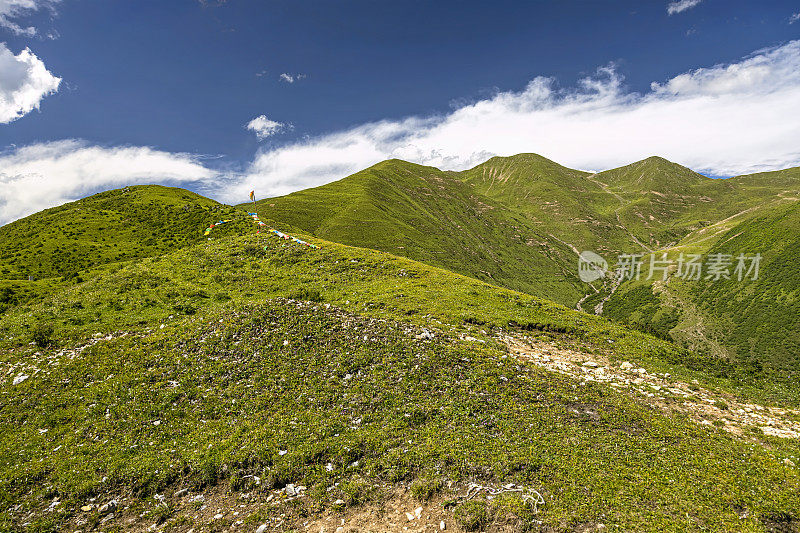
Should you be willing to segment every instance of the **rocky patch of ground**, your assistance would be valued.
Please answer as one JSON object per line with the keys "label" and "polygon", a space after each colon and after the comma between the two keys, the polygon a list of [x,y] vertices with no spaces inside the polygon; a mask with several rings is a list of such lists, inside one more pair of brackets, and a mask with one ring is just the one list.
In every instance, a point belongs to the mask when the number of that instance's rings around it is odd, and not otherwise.
{"label": "rocky patch of ground", "polygon": [[686,414],[695,422],[705,425],[715,425],[733,434],[742,435],[760,431],[763,435],[794,439],[800,438],[800,410],[738,402],[733,396],[713,392],[701,386],[696,380],[688,383],[677,380],[667,373],[652,373],[627,361],[613,362],[603,356],[565,349],[548,343],[504,334],[501,339],[508,347],[511,355],[551,371],[567,375],[584,383],[593,382],[606,383],[618,390],[624,390],[643,398],[665,409],[677,410]]}

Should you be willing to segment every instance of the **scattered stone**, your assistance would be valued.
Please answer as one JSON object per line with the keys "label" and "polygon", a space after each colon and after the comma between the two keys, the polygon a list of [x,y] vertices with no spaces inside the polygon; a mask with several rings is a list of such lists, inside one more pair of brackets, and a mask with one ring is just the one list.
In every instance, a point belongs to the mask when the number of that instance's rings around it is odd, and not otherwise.
{"label": "scattered stone", "polygon": [[224,515],[222,513],[218,513],[213,516],[213,517],[214,520],[218,520],[222,518]]}
{"label": "scattered stone", "polygon": [[419,519],[423,510],[423,508],[421,507],[419,507],[414,510],[414,514],[417,519]]}
{"label": "scattered stone", "polygon": [[793,467],[795,466],[795,464],[791,459],[787,458],[786,457],[783,461],[784,464],[788,466]]}
{"label": "scattered stone", "polygon": [[593,361],[586,361],[588,362],[584,362],[582,366],[588,368],[596,368],[600,365],[599,364]]}
{"label": "scattered stone", "polygon": [[108,502],[100,507],[98,511],[102,514],[104,514],[115,511],[117,507],[118,503],[117,500],[112,499]]}
{"label": "scattered stone", "polygon": [[421,333],[415,337],[418,339],[423,340],[429,340],[434,339],[434,335],[428,330],[424,328],[423,328]]}
{"label": "scattered stone", "polygon": [[93,504],[89,504],[81,507],[81,510],[85,512],[87,512],[91,511],[94,507],[94,505]]}
{"label": "scattered stone", "polygon": [[621,370],[629,370],[633,369],[634,365],[631,363],[627,361],[623,361],[620,366]]}
{"label": "scattered stone", "polygon": [[410,512],[406,512],[405,514],[408,521],[413,521],[415,518],[414,514],[413,514]]}
{"label": "scattered stone", "polygon": [[13,385],[17,385],[25,381],[30,376],[22,374],[18,374],[13,380]]}
{"label": "scattered stone", "polygon": [[189,489],[188,488],[184,488],[177,491],[176,490],[175,497],[181,497],[185,495],[189,492]]}
{"label": "scattered stone", "polygon": [[256,533],[263,533],[265,532],[267,528],[267,524],[265,523],[263,524],[262,524],[256,529]]}
{"label": "scattered stone", "polygon": [[288,484],[285,488],[285,492],[288,497],[294,497],[296,494],[295,488],[294,484]]}
{"label": "scattered stone", "polygon": [[441,521],[440,520],[439,529],[443,531],[446,530],[446,525],[445,521]]}

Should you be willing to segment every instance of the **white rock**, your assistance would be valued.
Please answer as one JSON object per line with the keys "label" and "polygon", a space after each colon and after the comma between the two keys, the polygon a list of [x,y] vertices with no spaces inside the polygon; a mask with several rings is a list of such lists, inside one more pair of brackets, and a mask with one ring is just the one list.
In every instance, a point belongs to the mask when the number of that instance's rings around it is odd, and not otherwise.
{"label": "white rock", "polygon": [[13,385],[17,385],[25,381],[30,376],[19,373],[19,375],[15,377],[13,381]]}
{"label": "white rock", "polygon": [[108,512],[113,512],[117,507],[118,502],[116,501],[118,500],[112,500],[103,505],[99,508],[99,513],[104,514]]}
{"label": "white rock", "polygon": [[440,521],[439,528],[442,531],[446,529],[446,525],[445,521]]}
{"label": "white rock", "polygon": [[632,369],[634,365],[632,363],[625,361],[621,363],[620,368],[623,370],[628,370]]}
{"label": "white rock", "polygon": [[406,512],[405,514],[408,521],[413,521],[415,518],[414,514],[413,514],[410,512]]}
{"label": "white rock", "polygon": [[599,366],[598,363],[591,361],[586,361],[588,362],[584,362],[582,366],[589,368],[595,368]]}
{"label": "white rock", "polygon": [[263,533],[265,532],[267,528],[267,524],[262,524],[256,529],[256,533]]}

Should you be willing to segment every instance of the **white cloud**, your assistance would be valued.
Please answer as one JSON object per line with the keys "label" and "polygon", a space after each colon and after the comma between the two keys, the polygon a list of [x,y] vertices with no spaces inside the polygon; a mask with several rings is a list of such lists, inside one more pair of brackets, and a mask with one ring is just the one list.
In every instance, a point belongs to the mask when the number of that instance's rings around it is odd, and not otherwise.
{"label": "white cloud", "polygon": [[31,26],[26,27],[19,24],[15,20],[43,8],[51,8],[61,0],[0,0],[0,27],[3,27],[18,35],[32,37],[37,34],[37,29]]}
{"label": "white cloud", "polygon": [[246,124],[246,129],[254,132],[259,139],[263,139],[280,132],[284,129],[285,124],[268,119],[265,115],[261,115],[256,117]]}
{"label": "white cloud", "polygon": [[34,109],[38,109],[41,101],[44,97],[57,91],[60,83],[61,79],[52,75],[47,69],[42,61],[27,48],[15,56],[4,43],[0,43],[0,124],[5,124],[20,118]]}
{"label": "white cloud", "polygon": [[466,169],[492,156],[534,151],[573,168],[609,169],[657,154],[711,175],[729,175],[784,168],[800,164],[800,124],[794,111],[800,107],[800,40],[778,47],[759,51],[737,63],[694,70],[653,85],[645,94],[627,92],[613,66],[600,69],[595,76],[582,80],[576,89],[558,89],[553,78],[537,77],[522,91],[497,92],[493,97],[460,107],[446,115],[376,122],[278,147],[260,150],[244,175],[232,177],[218,193],[226,201],[239,201],[252,189],[260,190],[262,195],[278,195],[335,180],[388,158],[399,158],[452,170]]}
{"label": "white cloud", "polygon": [[144,147],[118,147],[108,148],[88,145],[84,142],[73,140],[66,140],[19,147],[0,154],[0,225],[32,213],[82,197],[97,191],[139,183],[168,183],[185,185],[212,179],[216,173],[202,165],[197,158],[187,154],[168,153]]}
{"label": "white cloud", "polygon": [[669,15],[677,14],[692,8],[696,6],[702,2],[702,0],[678,0],[669,3],[667,7],[667,11]]}
{"label": "white cloud", "polygon": [[290,84],[303,79],[307,76],[304,74],[298,74],[282,73],[279,77],[280,80]]}
{"label": "white cloud", "polygon": [[271,148],[261,148],[243,173],[221,172],[208,168],[197,157],[134,147],[101,148],[77,141],[63,141],[27,146],[0,154],[0,224],[101,189],[145,182],[168,183],[190,186],[223,201],[242,202],[254,188],[261,197],[286,193],[332,181],[392,157],[453,170],[466,169],[496,155],[536,152],[573,168],[606,170],[657,154],[710,175],[729,175],[800,166],[800,124],[794,111],[800,106],[800,40],[778,47],[762,50],[736,63],[694,70],[654,84],[643,94],[629,92],[613,66],[605,67],[570,89],[559,89],[552,78],[536,77],[523,90],[499,92],[492,97],[456,108],[448,114],[375,122]]}
{"label": "white cloud", "polygon": [[800,12],[799,12],[792,14],[789,19],[789,24],[792,24],[798,21],[800,21]]}

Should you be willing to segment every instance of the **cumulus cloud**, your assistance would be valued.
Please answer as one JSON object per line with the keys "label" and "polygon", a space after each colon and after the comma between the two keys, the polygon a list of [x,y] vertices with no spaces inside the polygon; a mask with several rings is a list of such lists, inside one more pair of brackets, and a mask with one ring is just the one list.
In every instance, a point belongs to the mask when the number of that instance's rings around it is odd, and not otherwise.
{"label": "cumulus cloud", "polygon": [[280,132],[284,129],[285,124],[268,119],[265,115],[261,115],[256,117],[246,124],[246,129],[253,131],[260,140],[264,139],[270,136]]}
{"label": "cumulus cloud", "polygon": [[38,109],[41,101],[44,97],[57,91],[62,79],[52,75],[41,60],[27,48],[15,55],[4,43],[0,43],[0,123],[5,124],[15,120],[25,115],[34,109]]}
{"label": "cumulus cloud", "polygon": [[65,140],[20,147],[0,154],[0,225],[41,210],[68,202],[100,190],[140,183],[164,183],[186,185],[212,179],[216,172],[206,168],[195,156],[163,152],[144,147],[105,147],[91,146],[82,141]]}
{"label": "cumulus cloud", "polygon": [[696,6],[702,2],[702,0],[678,0],[669,3],[667,7],[667,11],[669,15],[671,15],[683,12]]}
{"label": "cumulus cloud", "polygon": [[36,28],[29,26],[25,27],[14,21],[42,8],[51,8],[60,0],[0,0],[0,27],[3,27],[18,35],[32,37],[37,34]]}
{"label": "cumulus cloud", "polygon": [[613,65],[599,69],[595,75],[581,81],[576,88],[560,89],[552,78],[536,77],[521,91],[500,92],[487,99],[465,105],[445,115],[376,122],[259,151],[244,175],[234,176],[218,194],[224,200],[237,201],[254,188],[273,196],[329,182],[388,158],[398,158],[451,170],[466,169],[494,155],[511,155],[523,152],[536,152],[573,168],[609,169],[657,154],[710,175],[723,176],[789,167],[800,164],[800,124],[793,111],[800,106],[800,40],[777,47],[758,51],[736,63],[697,69],[654,84],[643,94],[628,92]]}

